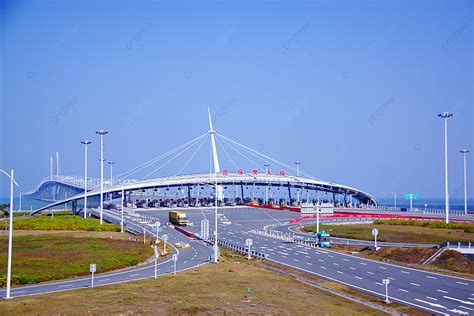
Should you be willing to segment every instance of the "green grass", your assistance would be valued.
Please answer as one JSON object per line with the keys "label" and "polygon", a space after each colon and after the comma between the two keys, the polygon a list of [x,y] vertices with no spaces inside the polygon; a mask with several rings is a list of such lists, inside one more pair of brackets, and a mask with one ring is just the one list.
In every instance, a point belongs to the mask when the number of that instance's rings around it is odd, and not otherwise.
{"label": "green grass", "polygon": [[[378,241],[413,243],[440,244],[447,241],[473,241],[474,235],[465,231],[465,227],[461,228],[449,228],[451,229],[430,227],[402,225],[379,224],[376,223],[372,224],[331,225],[321,225],[321,229],[329,232],[331,236],[344,238],[348,238],[366,240],[373,240],[372,232],[373,227],[379,229]],[[303,228],[308,232],[316,232],[316,225],[310,225]]]}
{"label": "green grass", "polygon": [[66,211],[67,212],[59,212],[53,216],[47,215],[42,215],[26,218],[17,219],[13,221],[13,226],[14,230],[68,230],[77,231],[81,230],[86,231],[110,231],[115,232],[120,231],[120,226],[104,222],[101,226],[98,219],[94,218],[83,218]]}
{"label": "green grass", "polygon": [[374,224],[394,225],[411,226],[422,227],[435,228],[439,228],[460,230],[464,230],[465,233],[470,233],[474,234],[474,223],[456,222],[451,222],[447,224],[443,221],[428,221],[410,220],[406,220],[393,219],[389,220],[378,220],[374,221]]}
{"label": "green grass", "polygon": [[[13,238],[12,284],[17,285],[31,284],[89,274],[89,263],[96,263],[98,273],[135,265],[144,261],[153,254],[151,247],[144,242],[106,238],[82,238],[48,235],[40,236],[22,236]],[[0,238],[0,267],[6,267],[7,255],[7,238]],[[2,268],[0,272],[0,286],[5,286],[6,271]]]}

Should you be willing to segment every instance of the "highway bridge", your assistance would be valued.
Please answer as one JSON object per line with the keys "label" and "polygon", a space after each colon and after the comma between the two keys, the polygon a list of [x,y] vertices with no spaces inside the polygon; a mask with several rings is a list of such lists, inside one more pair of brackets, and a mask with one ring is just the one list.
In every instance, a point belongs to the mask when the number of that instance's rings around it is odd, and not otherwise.
{"label": "highway bridge", "polygon": [[[135,167],[113,179],[103,180],[101,190],[101,180],[92,178],[87,180],[87,192],[84,191],[86,181],[81,177],[53,175],[42,180],[36,188],[24,195],[51,203],[33,212],[35,214],[63,204],[70,203],[74,211],[79,210],[85,196],[92,201],[89,206],[97,205],[101,195],[110,200],[123,196],[126,203],[131,201],[133,193],[141,192],[154,194],[160,191],[166,194],[173,192],[183,205],[199,205],[199,199],[205,198],[212,199],[216,194],[219,205],[235,205],[259,199],[266,203],[293,205],[298,205],[303,202],[329,201],[342,205],[374,206],[378,203],[374,196],[357,188],[318,179],[300,171],[298,162],[296,168],[279,161],[215,132],[209,110],[209,131],[202,135],[168,152]],[[183,171],[209,138],[213,168],[206,173],[190,174],[182,174]],[[163,167],[189,150],[192,154],[176,175],[161,177],[150,177]],[[218,153],[218,144],[232,166],[234,173],[228,169],[222,169]],[[251,163],[251,167],[246,169],[236,159],[228,154],[231,150],[246,161]],[[130,176],[157,165],[159,166],[140,179],[134,179]],[[217,192],[214,191],[215,184],[217,184]],[[102,209],[104,205],[98,205]]]}

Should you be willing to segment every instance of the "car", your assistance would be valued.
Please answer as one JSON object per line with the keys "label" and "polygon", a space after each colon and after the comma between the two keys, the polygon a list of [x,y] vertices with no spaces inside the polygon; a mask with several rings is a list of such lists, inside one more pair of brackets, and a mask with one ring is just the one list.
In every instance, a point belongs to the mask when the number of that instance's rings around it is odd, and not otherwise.
{"label": "car", "polygon": [[175,243],[175,246],[178,248],[188,248],[190,247],[189,243],[183,242],[177,242],[179,243]]}

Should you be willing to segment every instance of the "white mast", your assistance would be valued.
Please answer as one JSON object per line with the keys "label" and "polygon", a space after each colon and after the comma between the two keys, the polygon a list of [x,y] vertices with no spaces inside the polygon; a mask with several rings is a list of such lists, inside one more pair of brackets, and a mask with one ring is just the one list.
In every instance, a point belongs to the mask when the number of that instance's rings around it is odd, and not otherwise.
{"label": "white mast", "polygon": [[209,119],[209,123],[210,129],[209,131],[211,143],[212,153],[213,158],[214,172],[216,173],[220,173],[220,169],[217,151],[215,140],[215,132],[213,128],[211,115],[210,108],[208,108]]}
{"label": "white mast", "polygon": [[217,174],[220,173],[220,167],[219,162],[216,145],[215,138],[215,132],[213,128],[211,114],[210,108],[208,106],[209,124],[209,131],[211,143],[212,156],[213,160],[214,172],[216,179],[216,193],[218,200],[222,201],[223,199],[223,190],[222,186],[218,185],[217,184]]}

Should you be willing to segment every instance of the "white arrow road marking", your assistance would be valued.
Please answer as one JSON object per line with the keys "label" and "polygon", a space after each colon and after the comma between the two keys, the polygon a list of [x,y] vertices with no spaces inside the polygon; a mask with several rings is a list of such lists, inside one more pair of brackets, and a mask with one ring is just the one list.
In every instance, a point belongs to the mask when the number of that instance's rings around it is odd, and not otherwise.
{"label": "white arrow road marking", "polygon": [[450,309],[452,310],[447,310],[449,311],[457,314],[464,315],[470,315],[468,314],[470,313],[459,310],[455,309]]}
{"label": "white arrow road marking", "polygon": [[460,305],[459,306],[459,307],[467,310],[474,311],[474,309],[470,308]]}
{"label": "white arrow road marking", "polygon": [[468,305],[474,305],[474,302],[467,301],[463,301],[463,300],[447,296],[443,296],[443,298],[444,298],[455,301]]}
{"label": "white arrow road marking", "polygon": [[433,303],[419,299],[415,299],[415,301],[416,301],[427,304],[434,307],[442,308],[447,309],[446,307],[440,304],[434,303]]}

